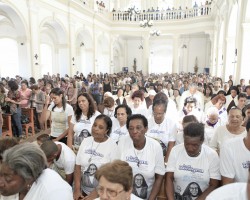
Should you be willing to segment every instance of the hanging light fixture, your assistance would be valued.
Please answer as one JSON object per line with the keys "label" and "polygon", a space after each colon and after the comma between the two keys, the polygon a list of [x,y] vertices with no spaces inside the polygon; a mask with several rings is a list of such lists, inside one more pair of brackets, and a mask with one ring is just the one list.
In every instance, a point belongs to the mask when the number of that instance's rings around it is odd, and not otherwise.
{"label": "hanging light fixture", "polygon": [[152,27],[153,25],[153,21],[151,20],[142,20],[144,21],[140,21],[140,27],[146,28],[147,27]]}

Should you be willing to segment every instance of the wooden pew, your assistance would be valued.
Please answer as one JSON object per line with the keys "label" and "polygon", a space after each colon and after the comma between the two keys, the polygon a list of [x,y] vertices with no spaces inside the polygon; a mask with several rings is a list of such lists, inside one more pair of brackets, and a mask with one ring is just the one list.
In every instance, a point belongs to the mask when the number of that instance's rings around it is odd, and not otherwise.
{"label": "wooden pew", "polygon": [[11,118],[11,114],[7,114],[3,113],[2,115],[3,119],[2,136],[8,136],[12,137],[13,136],[12,127]]}
{"label": "wooden pew", "polygon": [[25,129],[26,137],[30,136],[28,134],[29,127],[30,129],[31,127],[32,133],[32,135],[35,135],[34,119],[34,108],[22,108],[21,111],[22,115],[26,115],[29,119],[29,123],[25,124],[22,124],[22,128]]}

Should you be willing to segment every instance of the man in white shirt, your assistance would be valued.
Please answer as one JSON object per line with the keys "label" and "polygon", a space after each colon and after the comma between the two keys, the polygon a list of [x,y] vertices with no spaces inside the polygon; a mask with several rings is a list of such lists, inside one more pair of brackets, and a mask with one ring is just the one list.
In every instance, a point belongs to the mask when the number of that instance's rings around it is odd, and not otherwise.
{"label": "man in white shirt", "polygon": [[197,101],[197,108],[201,108],[199,109],[204,110],[204,97],[203,93],[202,93],[197,90],[197,86],[198,87],[196,83],[191,83],[189,86],[189,90],[182,93],[179,106],[179,110],[181,110],[183,108],[184,104],[186,98],[191,96],[195,98]]}
{"label": "man in white shirt", "polygon": [[54,142],[50,140],[46,141],[41,145],[41,148],[44,152],[47,158],[48,165],[52,165],[54,162],[54,165],[60,170],[64,170],[66,177],[65,179],[71,186],[73,182],[73,175],[75,167],[76,156],[74,152],[66,145],[64,143],[58,142]]}

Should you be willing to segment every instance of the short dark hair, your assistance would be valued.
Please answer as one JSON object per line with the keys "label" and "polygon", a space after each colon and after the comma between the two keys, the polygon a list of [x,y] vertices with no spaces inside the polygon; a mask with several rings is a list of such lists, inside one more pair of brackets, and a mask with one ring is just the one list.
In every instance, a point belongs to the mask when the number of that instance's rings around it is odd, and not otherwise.
{"label": "short dark hair", "polygon": [[199,122],[195,116],[193,115],[187,115],[183,117],[182,122],[183,123],[189,123],[194,122],[198,123]]}
{"label": "short dark hair", "polygon": [[53,154],[57,153],[58,149],[57,144],[56,145],[53,141],[49,140],[46,140],[48,141],[43,142],[40,147],[41,147],[41,148],[45,154],[47,158],[51,158],[49,157],[53,156]]}
{"label": "short dark hair", "polygon": [[11,80],[9,82],[8,80],[8,85],[11,91],[15,91],[18,90],[18,84],[15,82],[17,81]]}
{"label": "short dark hair", "polygon": [[138,91],[134,91],[132,95],[132,99],[134,99],[136,97],[140,98],[142,102],[144,99],[144,93],[140,90],[136,90]]}
{"label": "short dark hair", "polygon": [[164,113],[166,113],[168,104],[168,103],[169,102],[162,99],[158,99],[160,100],[153,101],[152,110],[154,110],[154,107],[158,105],[163,105],[164,107]]}
{"label": "short dark hair", "polygon": [[241,93],[239,94],[238,95],[238,100],[241,98],[247,98],[247,95],[245,93]]}
{"label": "short dark hair", "polygon": [[107,126],[107,131],[108,129],[107,135],[109,136],[112,130],[112,121],[110,117],[104,114],[102,114],[98,115],[95,119],[95,121],[99,119],[103,119]]}
{"label": "short dark hair", "polygon": [[196,106],[197,102],[196,98],[192,97],[187,97],[184,102],[184,107],[185,105],[186,107],[187,103],[194,103]]}
{"label": "short dark hair", "polygon": [[18,142],[16,138],[12,137],[3,137],[5,138],[1,138],[0,141],[0,161],[2,160],[2,156],[4,152],[4,151],[18,144]]}
{"label": "short dark hair", "polygon": [[121,105],[118,105],[115,109],[114,117],[117,118],[117,110],[120,108],[124,108],[126,111],[126,115],[127,113],[128,117],[132,115],[132,111],[130,107],[128,105],[124,104],[119,104]]}
{"label": "short dark hair", "polygon": [[184,128],[184,136],[195,137],[200,137],[200,141],[204,141],[204,124],[200,123],[192,122],[190,123],[186,126]]}
{"label": "short dark hair", "polygon": [[133,120],[137,119],[142,120],[144,127],[148,127],[148,121],[146,117],[140,114],[133,114],[135,115],[130,115],[132,116],[128,117],[126,125],[127,129],[129,129],[129,124],[131,120]]}

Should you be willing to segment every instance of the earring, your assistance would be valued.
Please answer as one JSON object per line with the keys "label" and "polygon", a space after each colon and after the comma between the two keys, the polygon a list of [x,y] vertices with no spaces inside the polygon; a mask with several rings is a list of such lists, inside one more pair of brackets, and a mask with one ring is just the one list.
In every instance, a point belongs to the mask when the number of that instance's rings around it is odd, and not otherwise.
{"label": "earring", "polygon": [[32,185],[28,184],[27,187],[28,192],[29,191]]}

